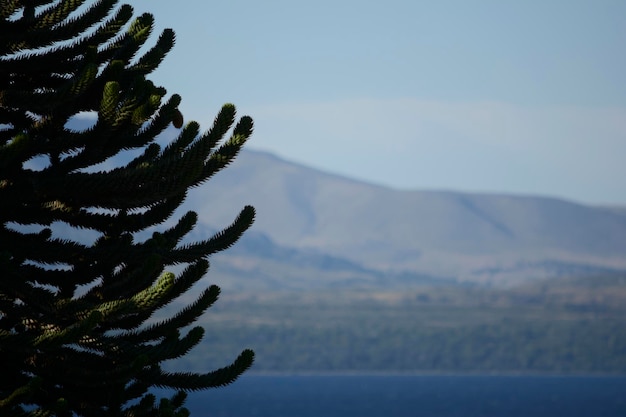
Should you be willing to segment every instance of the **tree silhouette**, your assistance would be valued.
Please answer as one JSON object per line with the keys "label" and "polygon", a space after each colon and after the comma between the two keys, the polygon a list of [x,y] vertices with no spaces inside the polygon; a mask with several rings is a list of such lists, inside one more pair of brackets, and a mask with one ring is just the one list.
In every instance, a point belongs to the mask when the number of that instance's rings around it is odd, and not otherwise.
{"label": "tree silhouette", "polygon": [[[254,209],[247,205],[227,228],[204,241],[189,243],[181,241],[195,226],[198,217],[193,211],[177,217],[170,228],[164,225],[184,200],[188,190],[202,183],[232,161],[252,132],[252,119],[244,115],[236,124],[235,107],[224,105],[208,132],[200,133],[198,122],[183,123],[177,94],[165,99],[166,91],[146,78],[161,62],[174,43],[174,32],[166,29],[150,49],[139,55],[153,28],[153,16],[145,14],[133,19],[133,9],[114,0],[84,1],[0,0],[0,416],[145,416],[188,415],[183,407],[185,392],[224,385],[233,381],[253,363],[253,352],[245,349],[231,365],[205,373],[165,372],[161,362],[183,356],[203,338],[203,327],[189,327],[218,299],[219,287],[210,286],[199,293],[195,301],[165,319],[156,319],[153,313],[188,291],[208,270],[207,256],[230,247],[253,222]],[[167,146],[160,146],[156,137],[172,124],[180,131]],[[161,386],[177,390],[173,398],[157,400],[148,389]],[[77,128],[74,122],[85,112],[95,120],[87,128]],[[70,237],[83,233],[94,237],[88,242]],[[118,166],[110,165],[129,152],[133,155]],[[166,272],[177,265],[179,273]]]}

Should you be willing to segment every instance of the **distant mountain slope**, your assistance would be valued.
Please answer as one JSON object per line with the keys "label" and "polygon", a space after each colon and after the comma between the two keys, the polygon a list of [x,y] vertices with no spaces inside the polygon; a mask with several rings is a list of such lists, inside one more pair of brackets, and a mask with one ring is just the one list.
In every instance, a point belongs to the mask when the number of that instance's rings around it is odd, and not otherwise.
{"label": "distant mountain slope", "polygon": [[288,162],[264,152],[244,151],[232,165],[189,196],[186,206],[200,212],[204,227],[213,229],[229,223],[244,204],[253,204],[259,215],[252,231],[265,235],[269,239],[267,244],[340,258],[368,270],[421,273],[442,276],[453,276],[463,280],[496,282],[574,273],[578,270],[626,269],[626,211],[614,208],[592,207],[552,198],[428,191],[401,191],[347,179]]}

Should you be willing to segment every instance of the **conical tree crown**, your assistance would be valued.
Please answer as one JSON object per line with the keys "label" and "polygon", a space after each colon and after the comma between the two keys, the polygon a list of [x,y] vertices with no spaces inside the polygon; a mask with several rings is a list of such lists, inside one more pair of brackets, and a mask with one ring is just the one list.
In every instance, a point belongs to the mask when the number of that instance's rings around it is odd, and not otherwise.
{"label": "conical tree crown", "polygon": [[[178,95],[166,96],[166,91],[147,78],[174,45],[174,32],[165,30],[150,49],[139,55],[153,28],[153,18],[148,13],[133,19],[133,9],[114,0],[85,1],[0,0],[0,415],[67,416],[134,416],[183,415],[184,392],[229,384],[251,365],[254,353],[246,349],[230,366],[207,373],[167,373],[159,367],[163,361],[180,357],[201,341],[203,328],[190,326],[217,298],[220,290],[214,285],[201,292],[193,303],[162,321],[150,320],[155,312],[189,290],[208,270],[207,256],[230,247],[253,222],[254,208],[246,206],[225,230],[202,242],[180,243],[197,222],[197,214],[190,212],[171,222],[174,211],[180,206],[190,188],[198,186],[232,161],[252,132],[252,119],[244,116],[236,122],[235,107],[224,105],[208,132],[201,133],[197,122],[183,124]],[[179,394],[159,402],[147,390],[152,387],[173,387]],[[164,148],[155,139],[173,124],[178,130],[177,136]],[[77,127],[77,121],[85,114],[92,120],[88,127]],[[180,264],[178,275],[165,271]],[[173,226],[164,228],[167,219]]]}

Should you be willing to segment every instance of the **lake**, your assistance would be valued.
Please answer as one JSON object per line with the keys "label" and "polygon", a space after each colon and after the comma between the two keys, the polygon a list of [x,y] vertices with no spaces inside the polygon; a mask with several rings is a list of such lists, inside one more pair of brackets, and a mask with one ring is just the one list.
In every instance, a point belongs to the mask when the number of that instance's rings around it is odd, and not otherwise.
{"label": "lake", "polygon": [[194,417],[415,417],[626,417],[626,377],[594,376],[530,376],[370,375],[245,375],[228,387],[190,394],[186,406]]}

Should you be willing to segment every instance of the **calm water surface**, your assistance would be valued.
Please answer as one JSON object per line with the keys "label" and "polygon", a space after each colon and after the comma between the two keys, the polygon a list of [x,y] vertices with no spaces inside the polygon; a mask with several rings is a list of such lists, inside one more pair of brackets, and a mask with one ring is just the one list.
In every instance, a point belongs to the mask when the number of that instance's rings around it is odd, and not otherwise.
{"label": "calm water surface", "polygon": [[410,417],[415,416],[434,417],[626,417],[626,377],[500,376],[365,376],[361,375],[339,376],[272,376],[246,375],[229,387],[191,394],[186,405],[193,417]]}

